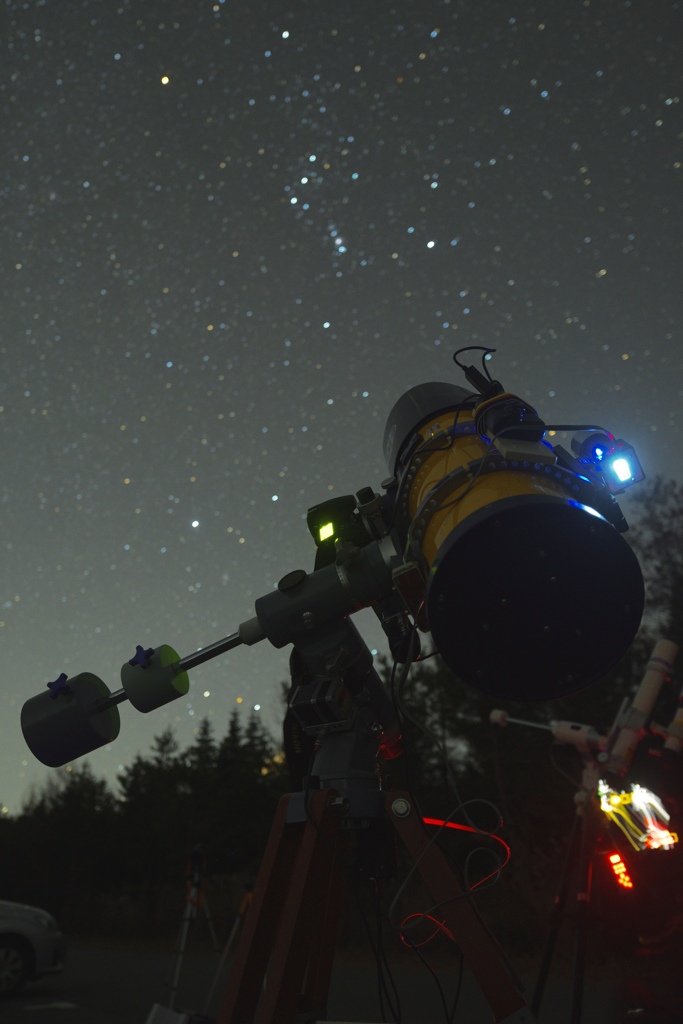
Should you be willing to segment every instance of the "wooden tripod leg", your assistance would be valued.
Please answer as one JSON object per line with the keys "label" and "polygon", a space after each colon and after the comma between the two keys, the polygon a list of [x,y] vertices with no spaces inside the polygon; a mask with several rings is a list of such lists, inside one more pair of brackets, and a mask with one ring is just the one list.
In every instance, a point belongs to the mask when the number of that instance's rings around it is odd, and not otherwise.
{"label": "wooden tripod leg", "polygon": [[392,791],[388,795],[386,803],[388,815],[435,902],[439,907],[438,913],[452,933],[468,965],[492,1011],[497,1024],[531,1022],[533,1018],[511,972],[503,961],[497,942],[485,927],[468,900],[444,855],[428,834],[416,810],[412,795],[407,792]]}
{"label": "wooden tripod leg", "polygon": [[[330,809],[330,800],[337,794],[330,789],[314,792],[310,802],[310,810],[297,855],[296,866],[290,880],[273,944],[266,985],[254,1024],[287,1024],[295,1019],[298,1010],[324,1015],[335,944],[331,932],[336,933],[341,899],[336,900],[337,915],[328,900],[341,871],[340,857],[341,851],[336,845],[342,819]],[[302,992],[307,970],[309,980],[303,995],[306,1005],[302,1005]],[[308,1005],[307,1000],[317,1000],[317,1005]],[[315,950],[315,939],[321,942]],[[319,971],[317,980],[312,974]]]}
{"label": "wooden tripod leg", "polygon": [[313,938],[304,995],[305,1009],[316,1012],[320,1019],[325,1019],[325,1013],[339,928],[339,923],[345,888],[345,866],[348,857],[350,838],[349,832],[340,831],[337,835],[337,851],[330,865],[328,891],[327,898],[316,921],[317,931]]}
{"label": "wooden tripod leg", "polygon": [[283,796],[279,802],[254,890],[252,901],[238,941],[225,995],[215,1024],[245,1024],[252,1021],[260,998],[269,954],[268,938],[272,935],[281,911],[281,907],[289,878],[294,868],[299,837],[287,829],[286,821],[289,796]]}
{"label": "wooden tripod leg", "polygon": [[[311,963],[304,999],[316,1001],[314,1008],[324,1010],[331,971],[334,943],[331,933],[336,933],[341,897],[337,895],[336,916],[332,896],[337,894],[339,875],[344,873],[335,844],[340,825],[340,818],[329,811],[329,801],[335,791],[316,791],[310,798],[309,820],[304,823],[287,824],[288,796],[280,801],[254,890],[254,895],[237,948],[224,999],[215,1024],[288,1024],[297,1014],[307,967]],[[317,938],[319,944],[314,954],[313,945]]]}

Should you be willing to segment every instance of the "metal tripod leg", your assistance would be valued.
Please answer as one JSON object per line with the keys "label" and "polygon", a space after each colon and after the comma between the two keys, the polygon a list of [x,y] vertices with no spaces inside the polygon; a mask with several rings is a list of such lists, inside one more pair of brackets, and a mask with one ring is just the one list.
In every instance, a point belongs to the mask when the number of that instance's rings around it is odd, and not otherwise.
{"label": "metal tripod leg", "polygon": [[586,803],[576,815],[565,863],[560,889],[556,898],[551,919],[551,925],[531,1005],[534,1015],[538,1013],[552,960],[558,933],[564,917],[570,881],[574,875],[578,859],[575,932],[570,1019],[571,1024],[581,1024],[582,1013],[587,936],[591,894],[594,839],[591,804]]}
{"label": "metal tripod leg", "polygon": [[222,951],[218,966],[215,973],[211,986],[207,994],[202,1013],[203,1017],[208,1017],[215,989],[223,970],[228,956],[231,950],[239,929],[240,924],[243,922],[252,898],[253,886],[247,886],[247,891],[233,923],[230,933]]}
{"label": "metal tripod leg", "polygon": [[205,899],[201,894],[201,879],[199,875],[193,877],[186,899],[185,908],[176,944],[174,968],[169,986],[169,1009],[174,1009],[182,963],[187,944],[190,922],[197,918],[200,906],[202,907],[212,939],[214,950],[218,951],[219,947],[217,938],[208,906]]}
{"label": "metal tripod leg", "polygon": [[185,908],[178,936],[175,953],[176,956],[172,978],[169,987],[169,996],[168,1005],[170,1010],[174,1009],[181,967],[186,945],[190,921],[193,915],[194,907],[190,900],[186,900]]}
{"label": "metal tripod leg", "polygon": [[538,1015],[554,953],[556,943],[560,927],[564,918],[566,902],[571,879],[574,869],[582,831],[582,820],[579,814],[575,814],[574,820],[559,890],[556,896],[551,916],[550,927],[544,950],[541,964],[531,1003],[533,1014]]}
{"label": "metal tripod leg", "polygon": [[583,999],[585,962],[592,882],[593,852],[593,833],[590,820],[591,806],[587,805],[582,821],[579,855],[579,873],[577,891],[577,913],[572,987],[571,1024],[581,1024]]}

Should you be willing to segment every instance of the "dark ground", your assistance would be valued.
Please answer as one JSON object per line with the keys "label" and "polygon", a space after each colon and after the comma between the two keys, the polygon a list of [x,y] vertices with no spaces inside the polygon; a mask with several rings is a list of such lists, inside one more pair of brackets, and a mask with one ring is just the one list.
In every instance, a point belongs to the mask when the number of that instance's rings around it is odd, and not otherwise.
{"label": "dark ground", "polygon": [[[35,982],[19,995],[0,1002],[0,1024],[144,1024],[154,1003],[169,1005],[168,983],[174,962],[172,949],[160,943],[71,941],[65,973]],[[633,958],[633,964],[588,964],[582,1024],[673,1024],[683,1021],[675,983],[680,977],[682,946],[654,956]],[[375,966],[366,955],[354,957],[349,952],[336,958],[327,1015],[330,1021],[382,1021],[377,998]],[[445,1019],[437,988],[430,974],[406,952],[406,957],[392,956],[404,1024],[437,1024]],[[218,955],[211,950],[193,950],[189,944],[182,963],[175,1009],[202,1011],[218,965]],[[540,1024],[569,1024],[571,993],[571,965],[565,961],[552,972],[539,1018]],[[491,1012],[466,970],[455,1023],[478,1024],[492,1020]],[[438,973],[450,1004],[457,972],[457,960],[439,960]],[[516,965],[530,995],[535,979],[535,963]],[[209,1014],[215,1015],[225,987],[223,979],[216,987]],[[628,979],[631,995],[625,993]]]}

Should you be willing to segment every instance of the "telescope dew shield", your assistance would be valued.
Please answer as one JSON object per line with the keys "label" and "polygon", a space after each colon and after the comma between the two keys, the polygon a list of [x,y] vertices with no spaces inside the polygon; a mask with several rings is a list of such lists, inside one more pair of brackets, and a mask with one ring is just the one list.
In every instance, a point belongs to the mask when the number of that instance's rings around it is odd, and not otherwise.
{"label": "telescope dew shield", "polygon": [[[510,699],[552,699],[579,690],[599,678],[615,664],[633,641],[641,619],[645,597],[641,570],[632,549],[610,523],[586,503],[591,484],[555,465],[503,458],[474,431],[472,407],[477,396],[443,383],[421,385],[404,394],[391,412],[385,436],[385,452],[390,469],[399,480],[396,515],[397,528],[427,576],[426,610],[429,629],[444,662],[468,683],[489,694]],[[425,443],[413,443],[418,430]],[[551,449],[542,444],[543,457]],[[449,390],[453,400],[447,409]]]}
{"label": "telescope dew shield", "polygon": [[90,673],[82,673],[65,681],[58,692],[44,692],[26,701],[21,711],[21,727],[27,745],[36,758],[49,767],[59,767],[100,747],[115,740],[120,731],[120,716],[116,706],[101,708],[99,703],[110,696],[110,690],[102,680]]}

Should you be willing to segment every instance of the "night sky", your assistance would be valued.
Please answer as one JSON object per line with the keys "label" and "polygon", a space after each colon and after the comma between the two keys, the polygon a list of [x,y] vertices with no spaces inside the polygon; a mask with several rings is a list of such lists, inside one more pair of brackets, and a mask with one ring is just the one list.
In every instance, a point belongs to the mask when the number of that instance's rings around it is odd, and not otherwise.
{"label": "night sky", "polygon": [[[230,633],[254,614],[254,601],[293,568],[313,568],[314,548],[304,520],[309,505],[386,479],[381,443],[387,414],[404,390],[430,379],[467,384],[450,357],[465,344],[496,347],[490,371],[552,422],[599,422],[635,445],[647,474],[683,478],[680,401],[683,385],[681,254],[683,139],[681,60],[683,3],[612,0],[532,3],[354,0],[239,2],[3,0],[0,34],[0,219],[3,243],[0,403],[2,445],[0,619],[0,806],[16,813],[31,784],[48,776],[24,745],[19,725],[21,704],[61,673],[94,672],[117,690],[119,669],[139,645],[172,644],[183,656]],[[222,738],[233,708],[246,719],[257,704],[266,726],[277,732],[288,654],[264,644],[237,650],[194,671],[189,696],[146,716],[123,704],[117,743],[88,756],[94,772],[110,779],[169,724],[186,746],[204,715]],[[371,611],[356,618],[371,646],[384,649]]]}

